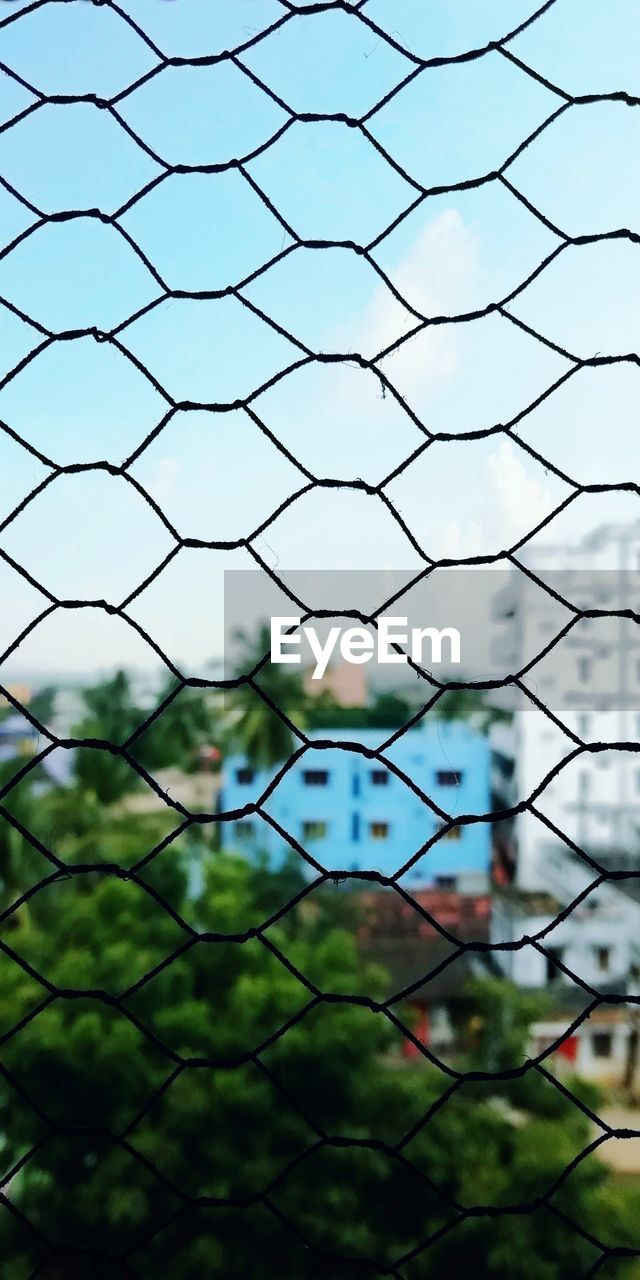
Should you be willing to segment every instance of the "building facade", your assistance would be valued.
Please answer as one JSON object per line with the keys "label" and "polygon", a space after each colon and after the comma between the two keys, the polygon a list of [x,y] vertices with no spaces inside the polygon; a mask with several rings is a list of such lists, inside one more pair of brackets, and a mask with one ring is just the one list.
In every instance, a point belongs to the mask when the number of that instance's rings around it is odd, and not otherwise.
{"label": "building facade", "polygon": [[[322,867],[332,871],[376,871],[385,876],[395,876],[441,828],[449,826],[407,783],[412,782],[454,823],[403,875],[402,883],[410,887],[433,885],[472,892],[480,891],[488,881],[491,855],[491,831],[489,822],[455,823],[455,817],[488,814],[490,806],[489,746],[486,738],[465,723],[438,721],[424,724],[401,735],[384,753],[398,774],[372,755],[384,738],[384,731],[370,729],[311,732],[311,747],[282,778],[261,806],[266,814]],[[278,770],[256,771],[239,755],[225,761],[219,810],[232,816],[221,823],[223,847],[282,856],[287,847],[286,837],[257,812],[236,813],[259,802]],[[330,739],[336,746],[313,746]]]}
{"label": "building facade", "polygon": [[614,886],[605,883],[598,886],[565,914],[566,905],[549,891],[521,891],[513,887],[495,892],[491,917],[491,942],[496,945],[532,938],[540,941],[540,949],[529,942],[514,949],[495,949],[494,959],[506,977],[521,987],[537,989],[579,986],[570,975],[575,974],[587,988],[606,993],[612,991],[624,995],[637,988],[640,971],[640,904]]}
{"label": "building facade", "polygon": [[459,1053],[464,1025],[468,1020],[468,985],[471,980],[487,974],[487,953],[470,948],[457,956],[455,964],[446,964],[453,948],[442,930],[464,943],[487,943],[490,938],[492,900],[490,892],[468,894],[436,888],[413,890],[410,901],[397,891],[376,887],[357,894],[359,916],[358,941],[366,957],[381,965],[388,976],[388,996],[395,1000],[399,992],[408,992],[408,998],[395,1005],[400,1021],[412,1034],[402,1036],[402,1054],[408,1058],[419,1057],[423,1045],[446,1062]]}
{"label": "building facade", "polygon": [[[504,976],[522,988],[545,992],[546,1012],[531,1028],[531,1056],[552,1054],[552,1070],[570,1072],[636,1093],[638,1082],[638,1038],[640,1010],[633,1001],[628,1005],[623,998],[640,996],[640,904],[613,884],[600,884],[581,900],[578,896],[585,888],[585,869],[580,860],[567,853],[560,884],[573,890],[575,905],[570,907],[548,891],[525,891],[514,886],[493,893],[490,933],[494,960]],[[592,1006],[596,992],[601,1001]]]}
{"label": "building facade", "polygon": [[[536,794],[548,773],[577,751],[534,798],[539,817],[526,810],[518,816],[513,834],[517,857],[517,882],[525,889],[546,888],[548,862],[563,846],[562,833],[607,869],[640,870],[640,755],[632,747],[640,741],[640,629],[632,618],[615,616],[624,610],[637,609],[640,591],[640,522],[626,525],[604,525],[574,546],[546,546],[521,556],[528,569],[552,589],[549,593],[517,569],[506,588],[496,597],[494,615],[503,630],[496,651],[504,671],[521,672],[540,654],[545,654],[526,671],[522,681],[542,706],[522,698],[516,703],[512,728],[496,746],[502,777],[498,777],[498,804],[505,807]],[[581,609],[610,610],[613,616],[579,618],[553,647],[551,642],[575,616],[552,592]],[[580,750],[580,744],[597,745],[597,750]],[[558,723],[544,712],[548,707]]]}

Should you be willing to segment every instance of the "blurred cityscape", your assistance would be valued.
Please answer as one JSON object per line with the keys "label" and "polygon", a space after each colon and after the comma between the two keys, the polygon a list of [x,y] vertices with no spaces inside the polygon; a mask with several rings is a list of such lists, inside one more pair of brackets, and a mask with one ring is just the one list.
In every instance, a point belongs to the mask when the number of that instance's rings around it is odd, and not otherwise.
{"label": "blurred cityscape", "polygon": [[[0,1021],[0,1274],[10,1280],[458,1280],[640,1280],[640,542],[637,415],[640,337],[639,0],[192,0],[0,0]],[[407,654],[333,662],[319,679],[304,649],[338,618],[366,647],[397,607],[417,645]],[[272,661],[269,622],[295,610],[304,666]],[[449,629],[449,665],[419,647]]]}
{"label": "blurred cityscape", "polygon": [[[509,1233],[511,1206],[532,1197],[634,1249],[640,1117],[640,767],[635,764],[640,712],[640,649],[623,628],[634,615],[640,525],[604,526],[580,544],[522,558],[494,595],[496,681],[445,679],[435,692],[421,680],[367,681],[362,665],[333,664],[322,679],[270,662],[267,620],[239,634],[234,668],[215,660],[205,681],[121,670],[97,677],[7,684],[0,709],[0,1027],[4,1028],[0,1114],[7,1203],[47,1232],[65,1211],[70,1234],[99,1231],[100,1249],[133,1239],[154,1276],[166,1263],[152,1223],[172,1213],[172,1186],[211,1186],[216,1205],[275,1182],[319,1143],[331,1150],[353,1132],[359,1164],[315,1163],[313,1204],[306,1204],[294,1179],[285,1180],[278,1206],[327,1248],[403,1250],[407,1230],[441,1242],[428,1253],[436,1274],[458,1274],[482,1257],[486,1277],[521,1278],[520,1253]],[[195,1234],[185,1217],[171,1249],[169,1277],[184,1280],[201,1248],[219,1249],[225,1274],[240,1275],[260,1248],[266,1277],[300,1274],[273,1223],[239,1231],[212,1219]],[[568,1240],[560,1219],[543,1243],[551,1280],[586,1274],[595,1248],[579,1227]],[[41,1255],[11,1216],[0,1223],[0,1241],[17,1280],[30,1276]],[[137,1191],[124,1218],[109,1198],[119,1181],[111,1161],[126,1116],[126,1179]],[[459,1202],[489,1204],[478,1231],[449,1233]],[[337,1222],[333,1205],[346,1175],[367,1215],[361,1231],[347,1200]],[[409,1199],[395,1153],[407,1150],[416,1179]],[[532,1280],[542,1244],[534,1235]],[[564,656],[549,668],[544,659],[556,649]],[[74,1155],[55,1142],[68,1132]],[[145,1191],[147,1161],[157,1180]]]}
{"label": "blurred cityscape", "polygon": [[[617,631],[605,644],[592,618],[581,618],[579,627],[558,642],[566,648],[562,712],[554,713],[554,677],[537,672],[533,698],[510,707],[498,691],[450,690],[423,715],[425,692],[420,683],[372,692],[361,666],[331,665],[321,682],[266,671],[266,704],[249,685],[226,701],[217,689],[173,689],[149,674],[111,677],[95,689],[69,679],[62,687],[9,686],[0,715],[0,759],[6,774],[40,752],[37,790],[76,787],[87,750],[54,743],[87,736],[125,742],[137,721],[152,720],[130,749],[143,768],[139,776],[129,769],[112,797],[129,816],[166,813],[167,798],[186,814],[211,812],[217,848],[279,866],[293,850],[309,880],[326,873],[359,903],[359,941],[390,973],[390,991],[407,987],[416,1030],[403,1051],[415,1054],[417,1041],[441,1053],[454,1047],[466,996],[460,965],[438,969],[459,943],[468,976],[500,976],[547,997],[544,1016],[529,1029],[532,1054],[557,1042],[554,1066],[624,1091],[632,1102],[640,1091],[638,1014],[624,996],[640,994],[640,766],[633,748],[640,726],[640,641]],[[558,633],[556,593],[528,592],[525,574],[516,569],[493,600],[503,674],[520,671]],[[640,525],[608,525],[573,546],[547,546],[522,560],[539,583],[549,570],[566,574],[565,587],[588,568],[610,585],[612,573],[631,574],[640,565]],[[301,756],[288,726],[268,702],[304,729],[308,748]],[[263,656],[257,635],[248,644],[243,675]],[[604,663],[610,673],[600,696],[596,669]],[[585,1017],[594,993],[607,998]],[[416,985],[417,976],[435,971],[437,977]],[[609,589],[599,608],[613,608]],[[280,683],[270,689],[268,673]]]}

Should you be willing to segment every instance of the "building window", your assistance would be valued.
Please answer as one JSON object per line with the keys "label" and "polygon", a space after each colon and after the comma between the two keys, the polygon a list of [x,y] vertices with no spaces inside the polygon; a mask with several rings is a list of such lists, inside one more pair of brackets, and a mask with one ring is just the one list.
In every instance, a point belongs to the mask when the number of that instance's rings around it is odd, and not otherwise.
{"label": "building window", "polygon": [[255,771],[252,767],[244,766],[246,767],[241,767],[236,770],[236,782],[240,785],[249,785],[253,783],[255,776]]}
{"label": "building window", "polygon": [[586,739],[590,730],[590,716],[586,713],[581,713],[578,717],[578,734],[582,739]]}
{"label": "building window", "polygon": [[561,977],[561,971],[557,964],[562,961],[563,952],[562,948],[556,947],[548,947],[546,958],[546,979],[547,983],[553,983],[558,981]]}
{"label": "building window", "polygon": [[302,780],[304,785],[309,786],[325,786],[328,784],[329,774],[327,770],[319,769],[307,769],[302,771]]}
{"label": "building window", "polygon": [[457,786],[461,784],[463,775],[460,771],[442,770],[438,770],[436,773],[436,781],[439,786]]}
{"label": "building window", "polygon": [[589,658],[585,657],[579,657],[577,661],[577,673],[579,682],[584,683],[588,682],[591,672],[591,662]]}
{"label": "building window", "polygon": [[255,831],[255,823],[251,820],[245,819],[234,822],[234,833],[239,842],[247,842],[253,838]]}
{"label": "building window", "polygon": [[589,794],[591,779],[590,774],[584,770],[578,774],[578,786],[579,796],[583,798]]}
{"label": "building window", "polygon": [[374,821],[369,824],[369,833],[372,839],[377,840],[386,840],[389,835],[389,826],[388,822],[382,821]]}
{"label": "building window", "polygon": [[454,876],[441,875],[435,877],[435,884],[438,889],[450,891],[455,891],[457,887],[457,878]]}
{"label": "building window", "polygon": [[302,836],[304,840],[316,840],[325,838],[327,834],[327,822],[319,820],[309,820],[302,823]]}
{"label": "building window", "polygon": [[360,793],[360,776],[359,772],[354,772],[352,776],[352,796],[357,797]]}
{"label": "building window", "polygon": [[386,769],[382,768],[372,769],[370,773],[371,784],[374,786],[384,786],[388,785],[389,775]]}
{"label": "building window", "polygon": [[597,1032],[593,1034],[592,1043],[593,1057],[601,1059],[607,1059],[611,1057],[612,1047],[612,1034],[609,1032]]}
{"label": "building window", "polygon": [[640,793],[640,771],[636,771],[635,778],[635,788],[637,793]]}
{"label": "building window", "polygon": [[596,961],[599,972],[605,973],[609,972],[610,967],[611,951],[610,947],[606,946],[598,946],[596,949]]}
{"label": "building window", "polygon": [[352,815],[351,834],[352,842],[359,842],[360,838],[360,817],[359,813],[355,812]]}

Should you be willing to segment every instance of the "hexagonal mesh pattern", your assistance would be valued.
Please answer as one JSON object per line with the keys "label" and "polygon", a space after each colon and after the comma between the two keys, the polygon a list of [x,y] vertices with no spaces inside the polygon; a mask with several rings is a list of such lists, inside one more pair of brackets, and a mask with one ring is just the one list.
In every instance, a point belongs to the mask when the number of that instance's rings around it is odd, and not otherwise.
{"label": "hexagonal mesh pattern", "polygon": [[[139,1269],[139,1249],[193,1209],[263,1210],[307,1258],[306,1275],[391,1275],[408,1280],[442,1238],[468,1220],[512,1214],[549,1213],[593,1247],[592,1275],[615,1256],[632,1254],[593,1238],[589,1223],[573,1222],[556,1201],[556,1194],[585,1156],[615,1132],[573,1093],[571,1099],[601,1134],[569,1162],[555,1183],[524,1205],[463,1204],[439,1187],[444,1224],[394,1257],[345,1256],[307,1237],[277,1193],[287,1178],[304,1178],[301,1161],[319,1153],[367,1147],[435,1195],[427,1175],[411,1160],[410,1142],[464,1086],[531,1074],[568,1096],[546,1063],[556,1043],[512,1071],[467,1073],[441,1061],[403,1021],[397,1009],[412,987],[385,998],[321,990],[268,934],[273,925],[334,879],[291,832],[278,828],[314,876],[307,888],[264,919],[240,930],[201,930],[178,914],[147,873],[172,842],[194,827],[210,828],[234,815],[191,811],[167,792],[136,758],[136,744],[184,690],[247,684],[264,700],[257,667],[231,682],[186,674],[135,614],[135,607],[172,563],[188,549],[227,553],[244,548],[257,566],[278,582],[278,569],[263,550],[271,525],[313,491],[350,490],[379,505],[423,564],[418,578],[444,566],[506,564],[532,578],[519,553],[541,529],[583,495],[640,490],[635,482],[579,481],[524,440],[517,429],[583,370],[640,362],[637,353],[579,355],[527,322],[526,291],[566,255],[603,241],[639,242],[637,233],[620,226],[589,234],[569,234],[519,188],[512,176],[516,161],[559,127],[565,117],[599,103],[640,104],[628,91],[573,94],[533,69],[515,53],[519,37],[548,15],[558,0],[549,0],[501,37],[448,56],[420,57],[367,0],[275,1],[275,18],[231,48],[188,55],[165,53],[147,29],[145,6],[106,0],[37,0],[31,4],[4,2],[0,14],[0,68],[8,102],[0,128],[0,182],[12,232],[0,250],[0,303],[8,335],[0,391],[10,388],[17,407],[29,376],[43,377],[58,357],[70,365],[80,347],[99,363],[107,351],[106,383],[120,374],[144,401],[150,424],[140,439],[126,441],[127,457],[61,461],[28,429],[1,420],[0,430],[39,476],[0,524],[1,560],[38,598],[36,613],[4,647],[4,663],[49,619],[84,609],[115,618],[155,652],[176,685],[125,742],[57,737],[8,687],[2,693],[39,731],[42,746],[0,793],[0,816],[51,868],[2,912],[0,948],[5,961],[18,966],[39,995],[16,1024],[2,1028],[0,1071],[15,1093],[15,1105],[36,1114],[42,1134],[2,1176],[0,1201],[38,1243],[34,1277],[71,1258],[113,1266],[113,1274],[160,1274]],[[401,1033],[443,1078],[443,1095],[395,1141],[336,1134],[313,1120],[268,1064],[268,1050],[316,1012],[341,1002],[363,1007]],[[258,1072],[309,1129],[307,1152],[287,1161],[268,1186],[222,1195],[172,1184],[170,1165],[160,1168],[136,1137],[167,1091],[204,1068]],[[505,441],[567,487],[562,502],[504,551],[458,558],[432,556],[392,497],[393,485],[437,445],[493,438]],[[443,195],[491,189],[550,234],[554,246],[505,295],[459,313],[433,314],[383,266],[385,242],[415,214]],[[11,944],[12,922],[29,902],[59,883],[97,875],[133,886],[176,931],[164,955],[118,990],[55,985]],[[198,415],[214,424],[234,413],[294,470],[297,484],[242,536],[184,537],[161,498],[138,478],[137,465],[164,433]],[[117,1131],[105,1130],[100,1115],[69,1122],[23,1089],[12,1055],[28,1027],[75,999],[100,1007],[135,1030],[164,1064],[155,1091]],[[433,429],[394,382],[393,357],[422,335],[491,318],[559,359],[561,371],[507,420],[457,431]],[[55,752],[83,748],[128,765],[162,801],[176,823],[172,831],[128,866],[85,858],[68,866],[44,831],[32,831],[11,801],[21,784]],[[146,510],[165,540],[159,561],[130,583],[119,601],[66,594],[24,566],[11,549],[11,527],[23,516],[41,520],[48,489],[92,472],[114,487],[109,521],[118,519],[117,496]],[[185,1054],[137,1012],[135,996],[196,946],[212,952],[223,946],[255,948],[269,975],[279,966],[300,986],[301,1005],[258,1043],[213,1053]],[[55,1242],[24,1218],[10,1187],[45,1143],[73,1141],[91,1135],[144,1169],[151,1186],[173,1201],[144,1239],[112,1252],[69,1237]],[[427,184],[424,158],[395,152],[384,109],[411,113],[412,96],[440,68],[456,70],[455,97],[460,106],[473,94],[474,69],[490,56],[515,80],[543,90],[551,105],[541,120],[488,171],[461,173],[448,183]],[[338,366],[364,371],[418,441],[378,482],[319,473],[271,428],[258,401],[304,371]],[[375,331],[368,350],[320,349],[312,330],[272,306],[262,287],[278,270],[293,270],[304,255],[310,271],[339,251],[349,287],[350,271],[366,272],[382,292],[389,321],[379,348]],[[33,83],[11,64],[11,39],[31,22],[34,41],[47,39],[37,22],[75,8],[98,9],[114,29],[130,81],[107,95],[98,69],[99,90],[63,94]],[[312,21],[330,16],[366,56],[383,46],[393,61],[387,84],[375,83],[376,100],[363,102],[357,79],[344,90],[352,111],[309,110],[288,99],[284,60],[282,85],[265,82],[260,73],[263,50],[281,41],[288,57],[309,49]],[[350,236],[319,237],[312,210],[296,209],[296,194],[272,195],[269,156],[286,147],[302,185],[316,180],[304,160],[302,140],[339,127],[340,162],[348,165],[363,146],[385,199],[363,199]],[[51,130],[65,111],[78,124],[79,149],[59,158],[52,208],[36,171],[29,193],[12,183],[14,148],[37,146],[43,119]],[[192,193],[208,180],[218,182],[216,197],[240,213],[240,234],[225,241],[224,228],[209,260],[199,256]],[[202,308],[201,332],[214,334],[201,368],[164,366],[157,353],[185,303]],[[490,944],[459,939],[398,883],[411,861],[392,876],[354,872],[352,878],[382,884],[450,946],[446,960],[421,984],[470,952],[488,951]],[[533,792],[499,817],[530,813],[547,823],[536,800],[573,759],[604,750],[637,751],[637,742],[588,743],[562,725],[573,747]],[[407,725],[366,756],[396,773],[444,825],[410,861],[420,857],[452,828],[479,821],[476,814],[445,814],[386,754]],[[75,254],[84,273],[103,256],[128,284],[101,301],[99,273],[93,285],[96,309],[73,305]],[[185,242],[184,280],[151,222],[140,232],[137,213],[162,198],[168,200],[176,241]],[[34,283],[41,263],[59,263],[58,289],[70,291],[59,316]],[[210,122],[210,135],[190,123],[188,108],[208,120],[210,91],[217,102],[240,94],[244,111]],[[569,973],[588,999],[566,1038],[596,1009],[635,998],[605,994]],[[189,76],[172,129],[162,129],[164,86]],[[313,749],[305,732],[274,705],[299,744],[269,789]],[[569,846],[594,872],[588,894],[615,874],[571,841]],[[103,207],[82,202],[97,173],[112,174]],[[521,670],[510,678],[514,687],[557,726],[558,718],[534,695]],[[572,616],[546,652],[586,616],[613,616],[614,611],[585,610],[563,599]],[[547,929],[504,947],[532,946],[546,956]],[[434,707],[446,690],[430,676],[425,707]],[[226,369],[229,352],[243,350],[242,378]],[[262,797],[243,810],[274,825]],[[158,125],[138,130],[141,101]],[[345,229],[336,200],[329,210],[337,231]],[[309,96],[322,102],[322,67]],[[274,231],[282,247],[262,251]],[[456,457],[451,449],[450,484],[455,487]],[[123,315],[130,284],[136,301]]]}

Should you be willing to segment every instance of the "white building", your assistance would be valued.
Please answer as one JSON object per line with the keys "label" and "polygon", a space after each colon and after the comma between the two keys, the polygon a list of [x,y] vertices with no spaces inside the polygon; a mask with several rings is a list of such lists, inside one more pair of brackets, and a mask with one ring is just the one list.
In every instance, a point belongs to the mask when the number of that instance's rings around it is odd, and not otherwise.
{"label": "white building", "polygon": [[[550,1009],[532,1029],[531,1053],[538,1056],[554,1045],[552,1069],[572,1071],[635,1091],[639,1085],[640,1008],[619,1002],[619,997],[640,995],[640,879],[628,875],[640,870],[640,752],[633,749],[640,740],[640,625],[621,611],[640,613],[640,524],[604,525],[576,546],[548,546],[520,556],[526,572],[516,569],[494,603],[502,633],[495,653],[504,675],[520,675],[527,693],[514,702],[513,723],[492,730],[492,785],[495,809],[526,805],[507,829],[508,864],[515,868],[515,883],[495,895],[491,941],[516,945],[493,953],[503,973],[522,987],[546,991]],[[601,869],[627,877],[596,885]],[[585,1021],[581,1019],[596,992],[603,998]],[[585,617],[575,611],[613,611],[614,617]]]}
{"label": "white building", "polygon": [[[492,956],[506,978],[527,989],[544,990],[548,1007],[531,1028],[530,1055],[552,1058],[547,1064],[554,1073],[571,1072],[605,1083],[625,1087],[635,1094],[638,1084],[638,1054],[640,1010],[636,1004],[621,1003],[614,997],[640,994],[640,903],[607,883],[599,886],[561,918],[568,904],[548,892],[508,888],[494,893],[491,923],[491,944],[517,944],[510,948],[493,950]],[[584,882],[584,868],[571,854],[566,855],[563,882],[577,890]],[[602,999],[585,1019],[583,1015],[598,994]]]}
{"label": "white building", "polygon": [[[610,747],[606,744],[640,742],[640,626],[630,618],[579,618],[561,602],[566,599],[579,609],[640,610],[640,524],[603,525],[575,546],[548,546],[521,553],[521,560],[535,578],[515,569],[507,586],[496,597],[494,615],[502,631],[495,653],[505,674],[524,672],[523,683],[533,697],[518,699],[512,729],[494,744],[494,759],[499,765],[493,789],[505,806],[532,796],[535,813],[525,812],[517,816],[514,831],[518,885],[527,890],[549,888],[549,863],[554,863],[554,889],[565,902],[571,895],[557,878],[566,860],[557,856],[567,848],[563,835],[605,867],[624,871],[640,869],[640,752]],[[599,744],[597,751],[581,751],[536,795],[546,776],[579,746],[576,738],[587,744]],[[552,641],[570,623],[570,629],[554,647]]]}
{"label": "white building", "polygon": [[[505,976],[521,987],[539,989],[552,986],[580,988],[571,975],[575,974],[585,985],[582,989],[589,1002],[592,992],[626,995],[640,991],[640,903],[608,884],[601,884],[560,919],[569,904],[547,891],[525,891],[513,888],[495,891],[492,911],[491,944],[520,943],[522,939],[533,939],[513,949],[496,950],[493,957]],[[569,854],[567,875],[574,873],[578,884],[583,880],[583,871]]]}
{"label": "white building", "polygon": [[[554,1075],[575,1074],[603,1085],[627,1090],[632,1098],[637,1098],[637,1029],[628,1010],[619,1006],[598,1008],[567,1036],[566,1032],[578,1012],[570,1007],[554,1006],[552,1013],[532,1025],[529,1051],[532,1057],[543,1055],[543,1063]],[[558,1048],[549,1053],[549,1048],[557,1044]]]}

